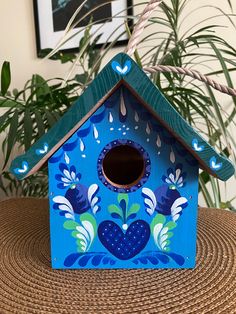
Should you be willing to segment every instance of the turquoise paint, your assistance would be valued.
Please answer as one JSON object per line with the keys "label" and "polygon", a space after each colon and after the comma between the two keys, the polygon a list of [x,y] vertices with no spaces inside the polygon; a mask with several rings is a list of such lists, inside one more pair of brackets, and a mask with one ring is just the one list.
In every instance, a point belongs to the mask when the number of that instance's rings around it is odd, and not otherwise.
{"label": "turquoise paint", "polygon": [[[116,91],[105,103],[53,156],[49,161],[49,184],[51,245],[52,267],[57,269],[72,268],[191,268],[195,266],[196,248],[196,230],[198,195],[198,172],[199,166],[195,159],[177,142],[169,132],[156,121],[127,89],[123,87],[123,92],[125,103],[125,110],[120,110],[120,90]],[[150,226],[157,214],[156,210],[152,215],[152,210],[146,205],[143,191],[154,191],[161,186],[168,185],[168,189],[173,187],[176,183],[172,182],[168,184],[163,182],[163,176],[169,177],[167,173],[169,168],[175,169],[178,164],[182,164],[183,170],[186,174],[185,186],[177,188],[181,197],[187,200],[188,206],[182,210],[182,215],[177,219],[175,228],[169,232],[173,232],[170,245],[170,252],[182,256],[184,263],[179,264],[169,256],[160,252],[156,245],[152,234],[143,249],[136,255],[126,260],[122,260],[115,255],[106,247],[102,243],[96,232],[93,242],[86,255],[78,257],[76,240],[71,233],[70,226],[62,227],[66,223],[73,224],[73,215],[76,222],[82,226],[82,221],[87,213],[96,220],[97,227],[107,220],[112,221],[117,224],[125,235],[129,230],[125,231],[133,222],[143,220]],[[133,192],[125,190],[120,194],[106,187],[99,177],[97,166],[99,157],[104,148],[110,143],[117,140],[129,140],[140,145],[149,154],[151,165],[151,171],[147,181]],[[53,201],[58,196],[64,197],[69,189],[73,189],[76,184],[81,184],[80,189],[85,197],[85,204],[79,211],[88,210],[80,214],[66,211],[67,217],[60,215],[63,211],[53,207],[58,203]],[[112,217],[108,209],[111,204],[119,205],[118,196],[129,199],[128,209],[133,204],[139,204],[140,208],[136,217],[127,222]],[[68,167],[74,166],[77,171],[70,182],[63,182],[67,185],[64,190],[57,186],[63,183],[57,175],[61,173],[59,164],[64,164]],[[92,207],[89,203],[87,195],[87,189],[92,186],[91,190],[95,191],[93,197],[94,202]],[[174,217],[162,215],[155,219],[166,219],[165,224],[173,220]],[[65,266],[64,262],[69,255],[74,262],[69,266]],[[159,251],[158,265],[150,252]],[[101,255],[94,258],[94,266],[91,255],[95,252],[94,256]],[[137,262],[139,258],[146,263]],[[144,256],[149,256],[149,260],[145,259]],[[78,212],[79,207],[73,209]],[[79,260],[83,266],[78,265]],[[175,185],[181,185],[180,181]],[[160,188],[157,197],[161,193]],[[72,234],[76,237],[76,231]],[[137,246],[135,240],[133,246]],[[122,241],[128,246],[124,239]],[[73,167],[71,172],[75,172]]]}
{"label": "turquoise paint", "polygon": [[[75,125],[77,125],[82,118],[91,111],[94,106],[118,84],[125,82],[142,100],[146,104],[154,111],[162,122],[171,130],[172,134],[180,138],[189,151],[198,159],[202,167],[211,174],[220,179],[225,181],[231,177],[235,171],[234,166],[226,157],[219,154],[180,116],[158,89],[132,59],[124,53],[120,53],[111,60],[98,75],[96,78],[68,111],[60,120],[23,155],[18,157],[12,162],[10,170],[18,179],[24,179],[33,168],[34,170],[44,156],[47,161],[53,154],[53,149],[58,142],[66,136]],[[205,147],[203,149],[194,149],[193,144],[193,140],[198,143],[197,148]],[[48,146],[46,155],[39,153],[45,151],[45,142]],[[215,163],[213,157],[217,160]],[[25,166],[27,162],[27,170]]]}

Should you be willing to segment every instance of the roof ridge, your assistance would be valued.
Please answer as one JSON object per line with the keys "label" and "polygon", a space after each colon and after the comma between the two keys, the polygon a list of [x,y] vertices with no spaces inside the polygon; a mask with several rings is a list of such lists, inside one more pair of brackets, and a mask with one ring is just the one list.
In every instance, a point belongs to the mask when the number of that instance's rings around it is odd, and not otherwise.
{"label": "roof ridge", "polygon": [[119,53],[108,63],[78,99],[54,126],[43,136],[24,154],[16,158],[12,163],[10,169],[13,174],[19,179],[23,179],[37,171],[63,144],[88,119],[121,84],[126,85],[142,103],[163,124],[190,152],[208,172],[222,180],[226,180],[234,174],[234,167],[230,161],[216,152],[184,119],[174,108],[138,65],[125,53]]}

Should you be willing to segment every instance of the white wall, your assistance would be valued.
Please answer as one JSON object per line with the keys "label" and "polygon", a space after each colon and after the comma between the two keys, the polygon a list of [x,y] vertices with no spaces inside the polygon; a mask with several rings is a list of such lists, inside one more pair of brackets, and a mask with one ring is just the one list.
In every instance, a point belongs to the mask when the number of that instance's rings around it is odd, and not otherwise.
{"label": "white wall", "polygon": [[22,88],[24,84],[31,76],[34,73],[38,73],[46,77],[64,76],[65,67],[61,66],[58,62],[47,61],[43,62],[39,59],[36,56],[35,33],[34,28],[33,1],[29,0],[20,0],[22,1],[14,0],[6,1],[0,0],[0,43],[1,41],[0,50],[0,64],[5,60],[10,61],[12,70],[12,87]]}
{"label": "white wall", "polygon": [[[26,80],[30,78],[32,74],[37,73],[46,78],[61,77],[65,77],[69,69],[69,65],[62,65],[58,62],[49,60],[43,61],[37,58],[36,54],[35,33],[34,27],[33,4],[33,0],[10,0],[8,1],[0,0],[0,65],[6,60],[11,62],[12,76],[11,88],[22,88]],[[197,1],[189,0],[190,4],[188,11],[190,12],[200,4],[205,5],[216,5],[229,12],[226,0],[199,0]],[[187,19],[185,24],[187,30],[192,25],[207,17],[212,14],[213,8],[207,7],[200,15],[197,11]],[[236,47],[236,30],[232,27],[223,30],[219,30],[219,34],[232,43]],[[235,179],[232,179],[230,184],[229,195],[228,197],[235,194]],[[104,62],[108,61],[113,55],[119,51],[123,51],[124,47],[120,47],[109,53]],[[227,108],[230,99],[224,96],[218,95]],[[139,6],[135,11],[136,14],[141,11],[143,7]],[[234,12],[236,12],[236,1],[234,0],[233,1]],[[135,5],[144,1],[134,0]],[[224,79],[218,77],[217,80],[225,83]],[[224,23],[225,17],[220,18],[220,22]],[[235,16],[231,18],[236,22]]]}
{"label": "white wall", "polygon": [[[33,73],[37,73],[47,78],[58,77],[64,77],[68,70],[69,65],[62,65],[58,62],[49,60],[43,61],[37,58],[36,53],[33,8],[33,0],[10,0],[8,1],[0,0],[0,65],[3,61],[7,60],[11,62],[12,74],[12,87],[21,88],[29,77],[30,78]],[[196,1],[190,0],[189,13],[200,4],[205,5],[217,5],[229,12],[226,5],[227,0],[200,0]],[[204,14],[199,15],[198,12],[188,18],[186,25],[186,29],[192,24],[212,14],[211,8],[207,8]],[[236,39],[234,27],[223,30],[219,30],[219,34],[236,46]],[[108,61],[117,51],[123,51],[124,47],[120,47],[111,52],[106,58]],[[140,12],[143,6],[139,6],[135,9],[135,13]],[[233,0],[234,11],[236,12],[236,1]],[[134,3],[137,4],[144,1],[134,0]],[[221,18],[222,22],[224,22],[226,18]],[[233,19],[236,22],[235,16]]]}

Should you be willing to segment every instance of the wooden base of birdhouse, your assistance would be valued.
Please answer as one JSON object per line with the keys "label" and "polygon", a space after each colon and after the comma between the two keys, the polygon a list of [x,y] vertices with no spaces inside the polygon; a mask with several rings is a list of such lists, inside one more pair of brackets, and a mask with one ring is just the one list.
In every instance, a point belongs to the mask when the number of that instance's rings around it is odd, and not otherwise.
{"label": "wooden base of birdhouse", "polygon": [[120,85],[70,138],[61,147],[49,160],[51,247],[52,267],[57,269],[112,268],[191,268],[195,266],[196,248],[196,230],[198,191],[198,162],[174,136],[156,118],[126,86]]}

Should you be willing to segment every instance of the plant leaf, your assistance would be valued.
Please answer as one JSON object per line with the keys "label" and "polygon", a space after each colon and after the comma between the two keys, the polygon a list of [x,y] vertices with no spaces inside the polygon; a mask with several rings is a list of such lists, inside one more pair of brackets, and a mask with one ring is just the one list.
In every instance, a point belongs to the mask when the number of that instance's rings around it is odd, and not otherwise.
{"label": "plant leaf", "polygon": [[1,93],[4,97],[7,92],[11,82],[11,78],[10,63],[6,61],[5,61],[2,66],[1,73]]}
{"label": "plant leaf", "polygon": [[33,130],[32,125],[32,121],[30,112],[28,108],[26,108],[24,118],[24,138],[25,150],[28,150],[30,148],[32,139],[32,134]]}
{"label": "plant leaf", "polygon": [[11,119],[9,131],[7,141],[7,148],[4,165],[3,168],[4,169],[8,161],[14,145],[15,144],[17,140],[17,136],[18,120],[18,112],[17,109],[14,113],[12,118]]}

